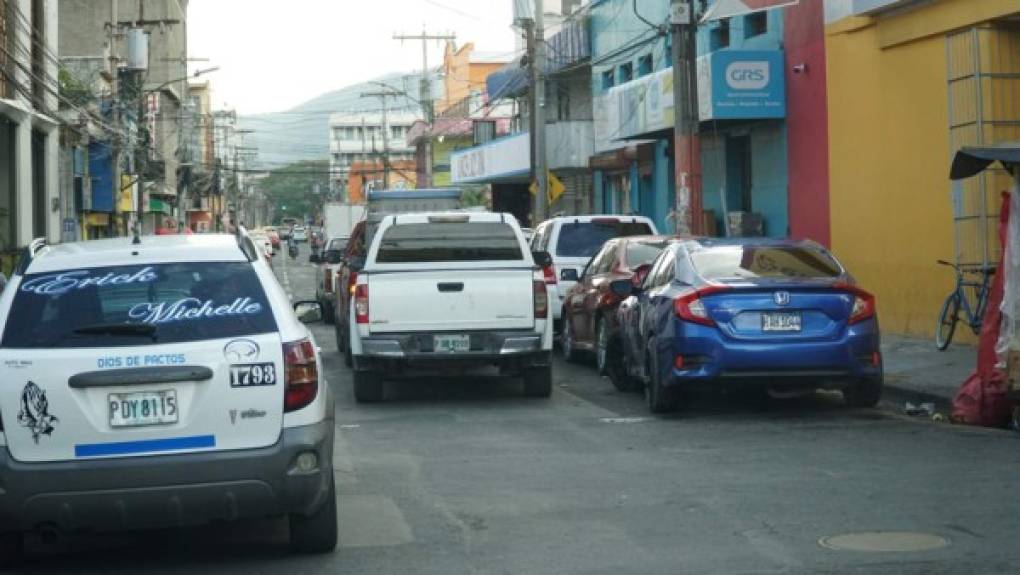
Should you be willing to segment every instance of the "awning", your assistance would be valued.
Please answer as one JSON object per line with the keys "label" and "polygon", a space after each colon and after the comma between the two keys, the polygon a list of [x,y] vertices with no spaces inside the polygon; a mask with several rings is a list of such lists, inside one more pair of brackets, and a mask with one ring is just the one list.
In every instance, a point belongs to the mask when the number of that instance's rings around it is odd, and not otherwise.
{"label": "awning", "polygon": [[528,92],[528,70],[521,56],[487,76],[486,83],[487,94],[492,101],[504,98],[511,98],[520,96]]}
{"label": "awning", "polygon": [[967,178],[978,174],[996,161],[1000,162],[1008,169],[1020,168],[1020,142],[1011,142],[991,146],[973,147],[965,146],[956,153],[951,169],[950,180],[957,180]]}

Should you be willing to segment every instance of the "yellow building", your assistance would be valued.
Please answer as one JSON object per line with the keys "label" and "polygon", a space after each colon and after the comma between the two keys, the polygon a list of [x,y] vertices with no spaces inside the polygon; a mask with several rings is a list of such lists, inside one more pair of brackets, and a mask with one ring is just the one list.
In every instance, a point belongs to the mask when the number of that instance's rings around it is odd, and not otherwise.
{"label": "yellow building", "polygon": [[829,140],[831,241],[833,249],[863,285],[877,294],[883,328],[886,332],[927,336],[933,334],[940,307],[954,285],[951,271],[935,264],[938,258],[975,266],[999,260],[996,233],[1000,191],[1009,189],[1008,178],[1002,171],[952,186],[947,177],[953,152],[961,146],[1020,139],[1020,0],[837,0],[826,2],[826,46]]}
{"label": "yellow building", "polygon": [[436,115],[452,117],[469,117],[475,110],[470,109],[484,103],[484,98],[473,104],[469,98],[473,95],[483,95],[486,90],[486,80],[489,75],[511,61],[513,54],[476,51],[474,43],[469,42],[457,49],[453,42],[447,42],[445,49],[442,69],[444,96],[436,102]]}

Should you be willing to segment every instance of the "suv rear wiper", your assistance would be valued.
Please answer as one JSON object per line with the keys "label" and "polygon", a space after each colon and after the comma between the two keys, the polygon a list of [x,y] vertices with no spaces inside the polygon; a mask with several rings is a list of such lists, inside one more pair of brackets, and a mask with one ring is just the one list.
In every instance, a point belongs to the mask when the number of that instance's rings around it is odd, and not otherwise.
{"label": "suv rear wiper", "polygon": [[98,324],[85,326],[73,329],[72,332],[76,334],[87,335],[104,335],[127,336],[142,336],[151,337],[154,341],[156,338],[157,329],[156,325],[146,324],[106,323],[108,324]]}

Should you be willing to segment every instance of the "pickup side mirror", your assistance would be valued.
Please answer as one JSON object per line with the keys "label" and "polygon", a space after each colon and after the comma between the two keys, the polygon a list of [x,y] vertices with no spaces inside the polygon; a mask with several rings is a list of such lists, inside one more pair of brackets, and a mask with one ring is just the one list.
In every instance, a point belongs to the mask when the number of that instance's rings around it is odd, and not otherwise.
{"label": "pickup side mirror", "polygon": [[626,298],[638,292],[640,288],[635,287],[631,280],[616,280],[610,283],[610,288],[613,293],[621,298]]}
{"label": "pickup side mirror", "polygon": [[536,265],[539,267],[544,268],[553,265],[553,261],[551,256],[548,252],[544,251],[533,251],[532,255]]}
{"label": "pickup side mirror", "polygon": [[579,282],[579,276],[577,270],[574,268],[565,268],[561,270],[560,279],[564,281]]}

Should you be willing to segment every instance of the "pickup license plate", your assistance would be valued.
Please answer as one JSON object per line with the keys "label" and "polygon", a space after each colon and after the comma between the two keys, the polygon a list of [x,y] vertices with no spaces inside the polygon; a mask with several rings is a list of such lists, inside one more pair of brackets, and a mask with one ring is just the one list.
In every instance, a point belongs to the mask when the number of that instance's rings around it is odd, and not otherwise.
{"label": "pickup license plate", "polygon": [[799,312],[768,312],[762,314],[762,328],[763,332],[800,332],[802,328],[801,315]]}
{"label": "pickup license plate", "polygon": [[179,413],[176,390],[162,390],[154,392],[143,392],[108,395],[110,425],[114,428],[131,427],[172,424],[177,422],[179,418]]}
{"label": "pickup license plate", "polygon": [[435,353],[451,353],[468,352],[470,349],[470,336],[466,335],[436,335],[434,338],[434,344],[433,348]]}

